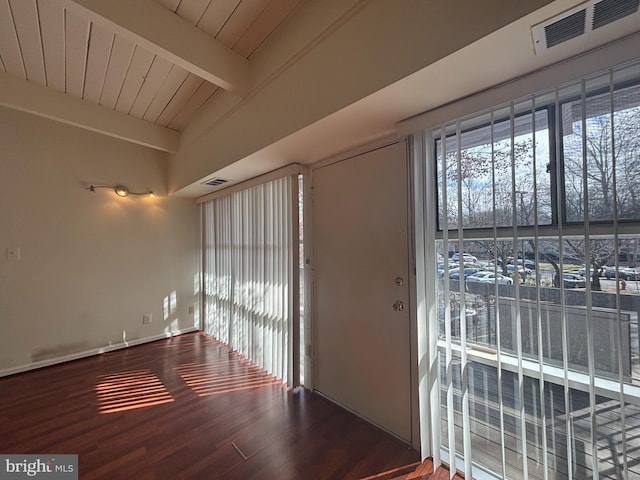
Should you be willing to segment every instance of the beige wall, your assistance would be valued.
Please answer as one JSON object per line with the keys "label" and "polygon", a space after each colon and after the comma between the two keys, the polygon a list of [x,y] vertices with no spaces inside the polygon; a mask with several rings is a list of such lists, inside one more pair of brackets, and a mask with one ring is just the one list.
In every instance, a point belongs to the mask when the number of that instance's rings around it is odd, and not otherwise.
{"label": "beige wall", "polygon": [[[298,11],[295,18],[284,26],[252,59],[254,80],[268,78],[275,64],[282,63],[277,52],[289,52],[292,56],[290,63],[270,81],[266,82],[241,101],[234,94],[219,92],[213,98],[227,111],[223,113],[207,106],[201,110],[200,117],[184,132],[176,161],[171,163],[171,189],[175,191],[270,145],[428,66],[471,43],[546,4],[552,0],[532,0],[517,2],[501,0],[487,0],[480,2],[453,0],[439,2],[418,0],[375,0],[371,2],[358,2],[361,8],[327,37],[316,43],[310,36],[317,15],[346,10],[355,2],[310,2]],[[314,47],[298,52],[292,52],[292,46],[310,44]]]}
{"label": "beige wall", "polygon": [[[0,108],[0,374],[6,373],[116,346],[138,342],[194,326],[195,320],[188,307],[195,304],[194,279],[197,269],[198,208],[192,200],[167,197],[166,156],[162,153],[26,114]],[[140,197],[118,198],[110,190],[99,190],[93,195],[84,189],[90,183],[123,183],[133,191],[151,189],[159,193],[156,198]],[[6,248],[20,248],[21,260],[9,261],[6,254]],[[170,300],[173,291],[176,305],[165,314],[165,299]],[[145,313],[152,313],[152,324],[143,325],[142,320]]]}

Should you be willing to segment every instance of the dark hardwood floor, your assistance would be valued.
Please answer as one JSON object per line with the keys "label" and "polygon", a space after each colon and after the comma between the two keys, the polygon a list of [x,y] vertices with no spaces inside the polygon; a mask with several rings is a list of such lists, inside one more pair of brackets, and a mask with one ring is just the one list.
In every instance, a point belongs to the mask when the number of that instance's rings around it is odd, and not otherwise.
{"label": "dark hardwood floor", "polygon": [[419,454],[388,435],[322,398],[302,389],[288,391],[270,376],[202,333],[194,333],[0,379],[0,453],[79,454],[80,479],[353,479],[430,478],[420,472]]}

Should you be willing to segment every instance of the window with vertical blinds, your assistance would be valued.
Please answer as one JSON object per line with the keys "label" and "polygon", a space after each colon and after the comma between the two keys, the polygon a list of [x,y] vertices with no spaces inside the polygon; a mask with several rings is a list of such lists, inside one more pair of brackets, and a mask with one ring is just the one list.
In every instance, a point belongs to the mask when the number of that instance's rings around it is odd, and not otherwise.
{"label": "window with vertical blinds", "polygon": [[299,383],[299,362],[295,358],[299,313],[298,288],[298,230],[297,177],[289,175],[266,183],[211,200],[203,204],[204,227],[203,250],[204,272],[204,325],[205,331],[292,387]]}
{"label": "window with vertical blinds", "polygon": [[439,394],[433,395],[431,440],[436,457],[456,466],[469,478],[491,477],[521,479],[640,478],[640,349],[640,208],[640,65],[637,61],[428,130],[423,134],[427,184],[433,185],[434,198],[426,200],[425,208],[435,208],[426,238],[435,242],[433,259],[426,261],[427,274],[438,277],[432,285],[432,337],[427,341],[438,373],[429,379]]}

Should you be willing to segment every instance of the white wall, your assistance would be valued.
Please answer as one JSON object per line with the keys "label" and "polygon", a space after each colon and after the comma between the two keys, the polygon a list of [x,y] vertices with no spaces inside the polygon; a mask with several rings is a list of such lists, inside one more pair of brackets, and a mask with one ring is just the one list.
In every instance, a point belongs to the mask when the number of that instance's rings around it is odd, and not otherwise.
{"label": "white wall", "polygon": [[[188,307],[195,304],[194,277],[198,272],[197,244],[199,228],[199,209],[192,200],[167,197],[167,154],[0,107],[0,375],[125,343],[134,343],[194,326],[195,320]],[[123,183],[133,191],[151,189],[159,194],[156,198],[136,197],[119,198],[110,190],[98,190],[93,194],[84,189],[90,183]],[[7,260],[6,248],[20,248],[21,260]],[[173,291],[176,303],[165,315],[165,299],[170,300]],[[152,324],[142,325],[143,313],[152,313]]]}

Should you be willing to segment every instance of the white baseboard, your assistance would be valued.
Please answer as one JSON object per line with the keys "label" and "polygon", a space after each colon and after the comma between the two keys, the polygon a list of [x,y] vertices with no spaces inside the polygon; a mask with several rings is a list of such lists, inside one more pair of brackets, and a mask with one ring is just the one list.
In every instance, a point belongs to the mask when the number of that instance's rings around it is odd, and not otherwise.
{"label": "white baseboard", "polygon": [[36,362],[26,365],[0,370],[0,377],[2,377],[27,371],[54,365],[95,355],[109,352],[159,340],[183,334],[194,332],[200,330],[196,327],[191,327],[178,330],[172,332],[155,335],[151,337],[147,337],[105,346],[72,354]]}

